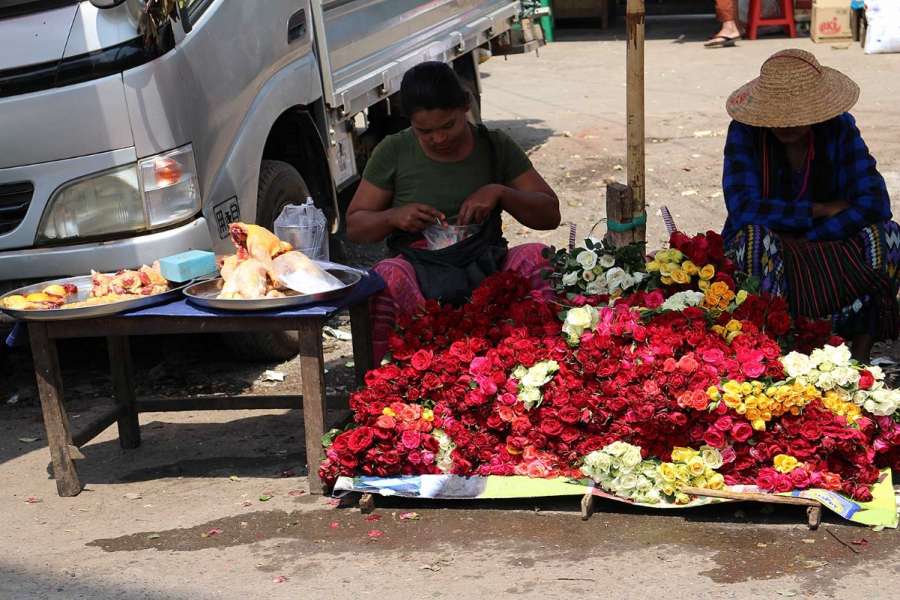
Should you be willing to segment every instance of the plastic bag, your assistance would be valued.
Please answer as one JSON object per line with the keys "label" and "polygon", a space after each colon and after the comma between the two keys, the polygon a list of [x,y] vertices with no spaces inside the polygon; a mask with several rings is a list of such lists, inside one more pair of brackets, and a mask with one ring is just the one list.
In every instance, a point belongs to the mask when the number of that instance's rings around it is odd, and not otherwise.
{"label": "plastic bag", "polygon": [[273,261],[273,269],[279,278],[286,287],[303,294],[312,294],[321,293],[344,287],[344,283],[334,276],[323,269],[321,265],[314,262],[302,253],[297,251],[292,251],[276,257]]}
{"label": "plastic bag", "polygon": [[295,250],[300,251],[312,260],[329,260],[329,254],[327,230],[327,220],[323,212],[314,205],[312,198],[308,197],[304,205],[286,205],[274,223],[274,233],[278,238],[291,244]]}
{"label": "plastic bag", "polygon": [[865,52],[868,54],[900,52],[900,3],[895,0],[867,0],[866,5],[866,17],[868,24],[866,32]]}

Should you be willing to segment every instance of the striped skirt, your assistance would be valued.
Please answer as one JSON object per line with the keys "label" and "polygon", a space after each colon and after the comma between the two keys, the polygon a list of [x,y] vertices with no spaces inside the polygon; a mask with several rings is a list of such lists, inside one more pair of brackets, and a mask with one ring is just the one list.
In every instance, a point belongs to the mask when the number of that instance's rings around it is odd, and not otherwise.
{"label": "striped skirt", "polygon": [[794,241],[783,237],[763,226],[753,225],[742,228],[726,246],[739,271],[757,278],[762,292],[787,297],[793,315],[816,319],[832,318],[836,332],[845,337],[868,333],[879,339],[896,339],[900,325],[897,296],[900,285],[900,226],[892,221],[866,227],[850,239],[832,242]]}

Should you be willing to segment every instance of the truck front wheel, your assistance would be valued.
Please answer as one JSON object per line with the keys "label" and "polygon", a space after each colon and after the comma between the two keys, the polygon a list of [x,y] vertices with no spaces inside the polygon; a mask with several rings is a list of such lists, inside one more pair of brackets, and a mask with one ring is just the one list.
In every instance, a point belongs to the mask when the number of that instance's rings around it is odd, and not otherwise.
{"label": "truck front wheel", "polygon": [[[309,195],[309,188],[300,173],[291,165],[283,161],[271,160],[262,160],[258,187],[256,224],[274,231],[274,221],[287,204],[302,204]],[[224,338],[232,353],[243,360],[255,362],[268,362],[289,360],[296,355],[299,349],[298,333],[291,331],[282,332],[258,332],[226,334]]]}

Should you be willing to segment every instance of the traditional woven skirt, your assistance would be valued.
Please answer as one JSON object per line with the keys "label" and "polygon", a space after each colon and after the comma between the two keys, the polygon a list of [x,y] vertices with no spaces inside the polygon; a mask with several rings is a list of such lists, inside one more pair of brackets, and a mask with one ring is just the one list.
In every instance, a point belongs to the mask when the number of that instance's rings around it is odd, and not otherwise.
{"label": "traditional woven skirt", "polygon": [[743,227],[726,246],[739,271],[759,279],[762,292],[787,297],[793,315],[816,319],[829,318],[833,320],[835,331],[845,337],[868,333],[879,339],[896,339],[900,326],[897,296],[900,286],[900,225],[892,221],[867,227],[848,240],[821,242],[795,241],[785,238],[763,226],[754,225]]}

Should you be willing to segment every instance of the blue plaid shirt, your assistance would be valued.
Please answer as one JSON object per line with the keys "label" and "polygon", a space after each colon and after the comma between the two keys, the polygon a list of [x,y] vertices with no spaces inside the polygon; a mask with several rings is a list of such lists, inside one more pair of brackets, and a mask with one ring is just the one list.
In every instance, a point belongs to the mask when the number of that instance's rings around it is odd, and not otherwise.
{"label": "blue plaid shirt", "polygon": [[[763,179],[759,138],[759,129],[733,121],[730,125],[724,153],[723,187],[728,216],[723,231],[723,237],[728,241],[745,225],[762,225],[777,231],[801,234],[808,240],[839,240],[851,237],[867,225],[891,220],[890,201],[884,180],[876,168],[876,164],[860,134],[853,117],[848,112],[826,122],[813,126],[815,139],[823,140],[828,161],[835,167],[833,196],[822,201],[834,201],[843,200],[850,204],[849,208],[829,218],[812,218],[813,201],[808,191],[800,197],[763,197]],[[795,188],[793,196],[800,192]]]}

